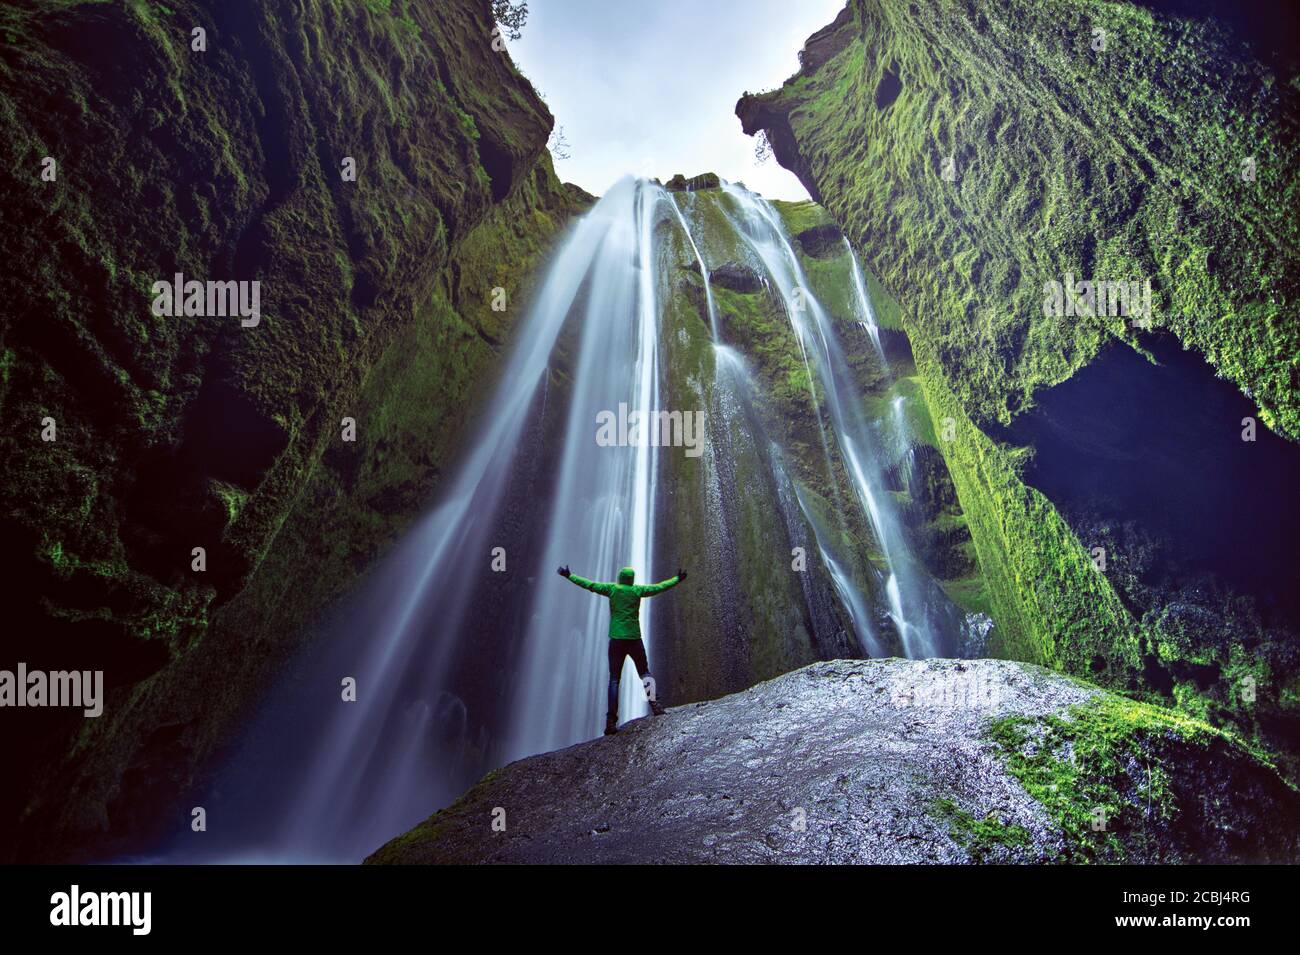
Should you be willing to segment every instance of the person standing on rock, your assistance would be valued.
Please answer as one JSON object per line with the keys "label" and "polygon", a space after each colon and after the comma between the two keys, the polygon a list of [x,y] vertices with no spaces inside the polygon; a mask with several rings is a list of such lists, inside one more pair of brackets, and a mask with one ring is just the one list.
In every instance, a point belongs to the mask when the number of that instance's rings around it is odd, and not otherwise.
{"label": "person standing on rock", "polygon": [[664,592],[686,579],[686,570],[679,570],[676,576],[656,584],[635,585],[635,570],[628,566],[619,571],[617,583],[596,582],[571,573],[567,565],[558,568],[557,572],[575,584],[596,594],[608,597],[610,608],[608,663],[609,670],[608,702],[605,735],[611,735],[617,732],[617,714],[620,679],[625,657],[630,655],[642,680],[650,679],[652,688],[648,698],[653,715],[663,715],[664,709],[657,698],[642,639],[639,616],[641,599]]}

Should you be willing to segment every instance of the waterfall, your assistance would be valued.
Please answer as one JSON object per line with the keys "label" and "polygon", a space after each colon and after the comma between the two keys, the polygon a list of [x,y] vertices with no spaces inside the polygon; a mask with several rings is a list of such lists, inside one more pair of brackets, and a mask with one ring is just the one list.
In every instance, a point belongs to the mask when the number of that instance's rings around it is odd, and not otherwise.
{"label": "waterfall", "polygon": [[891,435],[893,443],[893,460],[899,473],[903,489],[910,493],[913,489],[913,476],[916,455],[905,408],[907,396],[898,394],[890,403],[890,413]]}
{"label": "waterfall", "polygon": [[[673,205],[659,186],[624,179],[601,201],[617,219],[594,263],[568,420],[539,579],[546,583],[538,589],[526,632],[517,639],[523,657],[511,728],[501,754],[507,760],[589,738],[604,720],[608,607],[604,601],[555,577],[555,566],[569,563],[576,574],[611,581],[621,566],[633,565],[641,582],[648,582],[652,571],[657,448],[647,443],[628,449],[601,448],[595,441],[597,413],[617,410],[616,398],[644,414],[658,407],[659,379],[657,352],[659,298],[653,229]],[[619,713],[626,719],[648,713],[644,692],[629,660],[625,665]],[[647,652],[653,662],[652,601],[646,601],[640,611]]]}
{"label": "waterfall", "polygon": [[736,209],[728,218],[761,263],[783,301],[807,364],[810,352],[816,372],[809,380],[820,380],[835,440],[886,564],[889,613],[908,657],[941,656],[945,643],[928,610],[935,587],[916,563],[903,537],[896,509],[881,485],[881,456],[848,371],[848,366],[827,313],[810,288],[777,213],[767,201],[737,185],[724,182],[723,189]]}
{"label": "waterfall", "polygon": [[[633,233],[633,207],[643,206],[650,191],[629,179],[618,184],[577,226],[561,248],[522,327],[521,336],[483,418],[486,427],[437,508],[402,545],[399,555],[371,578],[389,612],[366,624],[369,633],[338,671],[356,676],[358,702],[335,708],[327,731],[314,734],[321,745],[288,801],[287,844],[355,857],[428,814],[430,789],[435,787],[449,753],[430,746],[422,713],[454,696],[455,669],[473,587],[446,585],[463,577],[466,562],[484,563],[493,546],[510,542],[493,539],[518,445],[562,327],[574,311],[584,311],[579,381],[589,386],[599,374],[593,344],[610,346],[616,354],[633,357],[639,371],[633,405],[641,408],[655,371],[653,349],[645,355],[646,341],[595,341],[603,330],[627,326],[590,317],[653,310],[637,297],[646,291],[632,284],[628,256],[643,238]],[[564,501],[598,506],[579,538],[586,546],[562,554],[559,546],[548,547],[544,570],[566,560],[592,576],[608,573],[628,559],[648,568],[651,463],[638,448],[633,476],[602,473],[600,485],[584,485],[576,456],[566,451],[560,488],[570,490]],[[536,709],[535,686],[560,676],[575,700],[591,701],[570,686],[576,671],[593,672],[599,607],[594,599],[549,605],[555,587],[542,587],[539,608],[551,626],[505,636],[506,643],[487,652],[527,652],[527,663],[519,677],[524,705]],[[535,750],[582,739],[579,715],[570,710],[551,712],[547,725],[531,735]],[[572,408],[566,440],[576,448],[583,438],[595,450],[592,401],[609,397],[590,388]],[[557,645],[558,636],[584,633],[586,642],[569,648]],[[533,641],[544,641],[554,656],[550,662],[533,653]],[[577,655],[583,667],[551,665]],[[570,512],[559,508],[555,520],[575,520]],[[635,502],[631,514],[621,510],[625,501]],[[452,737],[453,749],[466,744]]]}
{"label": "waterfall", "polygon": [[[884,443],[866,416],[831,316],[812,292],[777,213],[765,200],[729,183],[709,198],[723,214],[688,218],[662,186],[628,177],[615,184],[570,230],[548,262],[494,391],[467,432],[464,451],[439,488],[436,502],[333,613],[264,708],[207,802],[221,818],[255,820],[204,845],[207,859],[256,845],[260,859],[354,861],[455,798],[486,771],[514,759],[578,742],[600,733],[606,702],[608,604],[554,574],[562,563],[583,576],[610,581],[627,564],[647,583],[673,573],[656,547],[661,492],[698,500],[745,492],[775,508],[783,540],[799,543],[811,529],[820,563],[791,592],[824,653],[884,655],[891,627],[908,657],[938,655],[947,648],[942,594],[908,551],[893,498],[883,489]],[[725,225],[728,241],[747,251],[766,291],[784,303],[807,377],[828,495],[820,513],[786,462],[794,454],[764,432],[758,383],[738,349],[723,342],[701,222]],[[716,445],[700,484],[660,488],[666,469],[656,441],[608,447],[597,442],[599,415],[658,411],[667,374],[660,351],[687,331],[660,327],[673,291],[683,252],[698,266],[712,351],[701,372],[712,377]],[[846,505],[858,508],[880,551],[876,564],[849,549],[840,522]],[[726,578],[693,597],[718,617],[744,600],[743,581]],[[689,561],[723,567],[741,544],[722,526]],[[625,664],[620,713],[624,721],[649,712],[631,661]],[[735,475],[732,447],[758,461],[764,488],[727,486],[720,475]],[[640,609],[651,666],[656,666],[654,600]],[[853,264],[858,316],[876,326],[856,259]],[[498,547],[506,556],[508,573],[487,569]],[[340,701],[343,680],[355,680],[356,701]],[[170,857],[181,862],[195,857],[188,842]],[[735,613],[739,634],[744,639],[745,613]],[[706,519],[722,524],[721,506]]]}
{"label": "waterfall", "polygon": [[669,202],[681,230],[688,242],[701,273],[711,334],[716,345],[720,342],[717,321],[717,314],[709,276],[709,270],[705,261],[681,211],[676,202]]}
{"label": "waterfall", "polygon": [[[295,861],[355,861],[451,799],[490,767],[520,756],[573,743],[598,733],[605,707],[607,606],[554,574],[560,563],[588,577],[611,580],[622,565],[633,565],[644,582],[658,569],[653,563],[657,449],[646,444],[614,448],[596,445],[598,411],[652,410],[658,401],[658,295],[652,231],[671,206],[660,186],[626,177],[575,224],[555,254],[471,441],[471,448],[439,494],[439,502],[374,570],[261,713],[228,774],[247,783],[232,795],[212,794],[245,807],[238,815],[260,820],[229,839]],[[498,585],[487,567],[494,546],[510,552],[509,513],[522,445],[536,430],[550,364],[566,327],[577,333],[574,381],[550,502],[528,502],[544,524],[540,559]],[[474,733],[462,695],[505,689],[511,694],[502,714],[478,713],[479,730]],[[648,712],[640,681],[624,679],[624,718]],[[532,598],[520,633],[509,623],[511,608]],[[356,702],[340,702],[341,678],[356,680]],[[480,614],[499,614],[499,625],[485,634]],[[641,612],[649,636],[649,601]]]}
{"label": "waterfall", "polygon": [[859,261],[848,240],[845,236],[843,243],[850,260],[856,306],[860,322],[868,334],[883,368],[888,372],[889,366],[885,357],[873,305],[866,290],[864,278]]}

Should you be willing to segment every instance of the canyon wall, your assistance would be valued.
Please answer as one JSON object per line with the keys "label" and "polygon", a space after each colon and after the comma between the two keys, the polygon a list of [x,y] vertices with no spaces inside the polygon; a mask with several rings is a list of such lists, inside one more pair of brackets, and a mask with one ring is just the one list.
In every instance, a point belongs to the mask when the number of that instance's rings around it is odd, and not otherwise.
{"label": "canyon wall", "polygon": [[[226,736],[232,715],[247,711],[311,618],[373,560],[426,502],[524,306],[529,271],[572,213],[591,199],[557,181],[545,146],[553,118],[497,41],[488,0],[436,3],[310,0],[289,13],[256,2],[58,3],[27,0],[0,13],[0,146],[6,197],[0,330],[0,465],[8,664],[105,670],[109,701],[98,721],[27,710],[23,732],[10,734],[12,777],[31,784],[5,787],[0,824],[5,855],[67,859],[110,850],[122,836],[166,828],[157,807],[192,783],[194,769]],[[152,284],[184,279],[260,281],[260,322],[247,328],[237,316],[154,316]],[[492,289],[505,289],[507,308],[492,309]],[[205,570],[193,569],[196,547],[205,549]],[[41,440],[47,419],[55,423],[54,441]]]}
{"label": "canyon wall", "polygon": [[[1036,448],[1006,437],[1039,396],[1118,346],[1149,354],[1155,340],[1179,342],[1208,361],[1206,393],[1218,375],[1235,383],[1274,446],[1300,436],[1300,325],[1297,321],[1296,135],[1299,102],[1292,16],[1251,4],[1222,21],[1207,17],[1204,4],[935,3],[853,0],[833,23],[807,40],[799,71],[776,91],[745,95],[736,107],[746,133],[766,135],[777,160],[794,172],[841,226],[901,313],[944,455],[975,544],[996,625],[990,652],[1065,669],[1103,683],[1172,701],[1289,750],[1297,727],[1298,660],[1295,615],[1267,609],[1278,593],[1253,594],[1260,610],[1203,587],[1162,594],[1138,587],[1136,547],[1113,554],[1109,572],[1101,570],[1093,548],[1108,540],[1095,523],[1064,514],[1094,501],[1051,499],[1028,481]],[[1072,279],[1150,283],[1151,313],[1049,314],[1049,283]],[[1256,445],[1239,440],[1247,423],[1238,414],[1219,417],[1225,455],[1250,454]],[[1145,450],[1137,446],[1110,473],[1108,490],[1121,497]],[[1184,542],[1175,531],[1153,542],[1171,562]],[[1284,496],[1275,503],[1282,520],[1295,504]],[[1232,523],[1235,514],[1219,512],[1204,519]],[[1123,415],[1139,421],[1144,409],[1129,407]],[[1278,557],[1296,567],[1293,546]],[[1191,466],[1179,483],[1196,484]]]}

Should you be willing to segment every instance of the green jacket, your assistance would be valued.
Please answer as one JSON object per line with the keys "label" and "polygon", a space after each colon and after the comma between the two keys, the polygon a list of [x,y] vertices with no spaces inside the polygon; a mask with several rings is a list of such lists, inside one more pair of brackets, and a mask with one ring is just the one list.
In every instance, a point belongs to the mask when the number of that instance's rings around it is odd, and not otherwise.
{"label": "green jacket", "polygon": [[634,585],[635,573],[633,568],[627,567],[620,570],[617,583],[607,583],[595,582],[572,573],[568,578],[571,582],[592,592],[609,598],[610,612],[609,639],[639,639],[641,635],[639,612],[641,599],[668,590],[679,583],[679,577],[675,576],[660,583],[647,585]]}

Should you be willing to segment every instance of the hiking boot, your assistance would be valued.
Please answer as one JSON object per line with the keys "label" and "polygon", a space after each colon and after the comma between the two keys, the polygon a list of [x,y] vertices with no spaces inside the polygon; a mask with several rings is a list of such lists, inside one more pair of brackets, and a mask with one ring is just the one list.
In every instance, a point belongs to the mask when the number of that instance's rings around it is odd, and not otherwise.
{"label": "hiking boot", "polygon": [[604,731],[604,735],[614,735],[617,731],[617,720],[615,714],[607,714],[606,724]]}
{"label": "hiking boot", "polygon": [[649,699],[649,704],[651,711],[654,716],[660,716],[665,715],[666,710],[661,703],[653,699]]}

